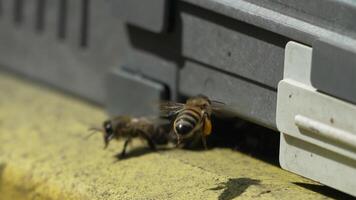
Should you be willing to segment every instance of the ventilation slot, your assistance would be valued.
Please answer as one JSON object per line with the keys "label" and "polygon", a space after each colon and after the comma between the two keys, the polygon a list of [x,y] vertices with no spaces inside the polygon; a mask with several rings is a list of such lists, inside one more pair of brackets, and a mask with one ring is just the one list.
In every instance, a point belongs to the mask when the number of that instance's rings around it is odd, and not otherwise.
{"label": "ventilation slot", "polygon": [[24,0],[13,0],[13,18],[15,23],[18,24],[19,24],[23,22],[23,14]]}
{"label": "ventilation slot", "polygon": [[35,29],[40,32],[42,32],[44,29],[45,19],[45,15],[46,1],[48,0],[37,0],[36,14],[35,18],[36,20],[35,25]]}
{"label": "ventilation slot", "polygon": [[67,20],[68,4],[67,0],[60,0],[59,5],[59,10],[58,15],[59,13],[58,20],[58,32],[57,34],[58,38],[63,39],[67,38],[66,37],[67,25]]}
{"label": "ventilation slot", "polygon": [[81,18],[80,33],[80,46],[83,47],[88,47],[89,29],[89,4],[90,4],[89,0],[82,0]]}

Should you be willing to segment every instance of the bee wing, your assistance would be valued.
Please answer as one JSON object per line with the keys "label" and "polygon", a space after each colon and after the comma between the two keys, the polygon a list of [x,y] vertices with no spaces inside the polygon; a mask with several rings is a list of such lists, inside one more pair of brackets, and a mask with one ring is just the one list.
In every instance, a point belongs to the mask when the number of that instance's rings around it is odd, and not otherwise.
{"label": "bee wing", "polygon": [[226,108],[226,104],[222,102],[214,100],[211,100],[211,105],[213,110],[215,111],[224,110]]}
{"label": "bee wing", "polygon": [[214,100],[210,100],[213,105],[227,105],[225,103],[220,101]]}
{"label": "bee wing", "polygon": [[211,102],[212,112],[213,110],[213,115],[220,117],[222,117],[226,116],[227,113],[229,113],[229,110],[226,104],[222,102],[213,100]]}
{"label": "bee wing", "polygon": [[160,102],[159,106],[160,112],[160,116],[163,117],[171,117],[175,115],[179,112],[184,108],[185,104],[181,103],[171,102]]}
{"label": "bee wing", "polygon": [[151,122],[149,123],[153,124],[155,126],[163,126],[171,123],[170,122],[168,119],[166,119],[156,116],[150,116],[146,118]]}

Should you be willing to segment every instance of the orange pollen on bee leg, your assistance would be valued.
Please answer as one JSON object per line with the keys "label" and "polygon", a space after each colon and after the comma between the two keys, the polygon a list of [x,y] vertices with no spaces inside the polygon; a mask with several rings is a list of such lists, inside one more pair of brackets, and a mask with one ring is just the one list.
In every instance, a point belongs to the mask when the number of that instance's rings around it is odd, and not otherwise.
{"label": "orange pollen on bee leg", "polygon": [[211,122],[207,117],[206,119],[205,117],[204,122],[203,132],[205,136],[210,135],[212,131],[212,126]]}

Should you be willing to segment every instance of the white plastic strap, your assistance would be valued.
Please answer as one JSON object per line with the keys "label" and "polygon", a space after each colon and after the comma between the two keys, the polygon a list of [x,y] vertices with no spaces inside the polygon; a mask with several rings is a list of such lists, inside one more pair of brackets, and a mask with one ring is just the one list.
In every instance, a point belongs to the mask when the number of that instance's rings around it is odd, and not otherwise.
{"label": "white plastic strap", "polygon": [[356,149],[356,135],[351,133],[347,131],[342,130],[317,121],[301,115],[296,115],[295,118],[295,123],[298,128],[308,131],[308,132],[328,139],[334,142],[336,142],[353,148]]}

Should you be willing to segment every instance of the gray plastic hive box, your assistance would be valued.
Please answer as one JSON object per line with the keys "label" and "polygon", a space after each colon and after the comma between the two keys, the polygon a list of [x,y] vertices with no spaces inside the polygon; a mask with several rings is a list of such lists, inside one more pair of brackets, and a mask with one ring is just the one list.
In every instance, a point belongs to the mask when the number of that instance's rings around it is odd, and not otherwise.
{"label": "gray plastic hive box", "polygon": [[[107,107],[112,114],[147,114],[156,112],[144,106],[131,110],[129,106],[147,105],[147,97],[153,102],[164,98],[176,100],[181,96],[189,96],[204,94],[226,103],[234,114],[255,123],[277,130],[276,117],[278,83],[283,79],[286,44],[291,40],[313,48],[310,82],[319,93],[330,95],[335,99],[355,103],[354,81],[354,55],[356,44],[356,29],[354,25],[356,14],[356,2],[340,0],[309,0],[291,1],[269,0],[179,0],[175,1],[163,0],[111,0],[107,1],[93,0],[64,1],[60,0],[0,0],[0,65],[5,68],[44,82],[103,105]],[[139,92],[133,95],[122,95],[123,90],[127,94],[134,85]],[[349,191],[341,186],[332,186],[344,191]],[[341,159],[334,162],[349,162]],[[342,60],[338,66],[337,59]],[[337,73],[330,73],[331,69]],[[134,97],[136,101],[129,101]]]}
{"label": "gray plastic hive box", "polygon": [[314,87],[322,91],[330,94],[339,98],[344,99],[353,103],[356,103],[356,50],[355,46],[351,46],[346,43],[339,43],[331,41],[323,41],[317,40],[313,45],[313,54],[311,74],[311,80]]}
{"label": "gray plastic hive box", "polygon": [[139,0],[111,0],[113,5],[113,12],[122,20],[128,23],[136,25],[144,28],[156,33],[160,33],[164,32],[168,30],[169,24],[170,13],[171,9],[170,10],[171,0],[149,0],[145,1]]}

